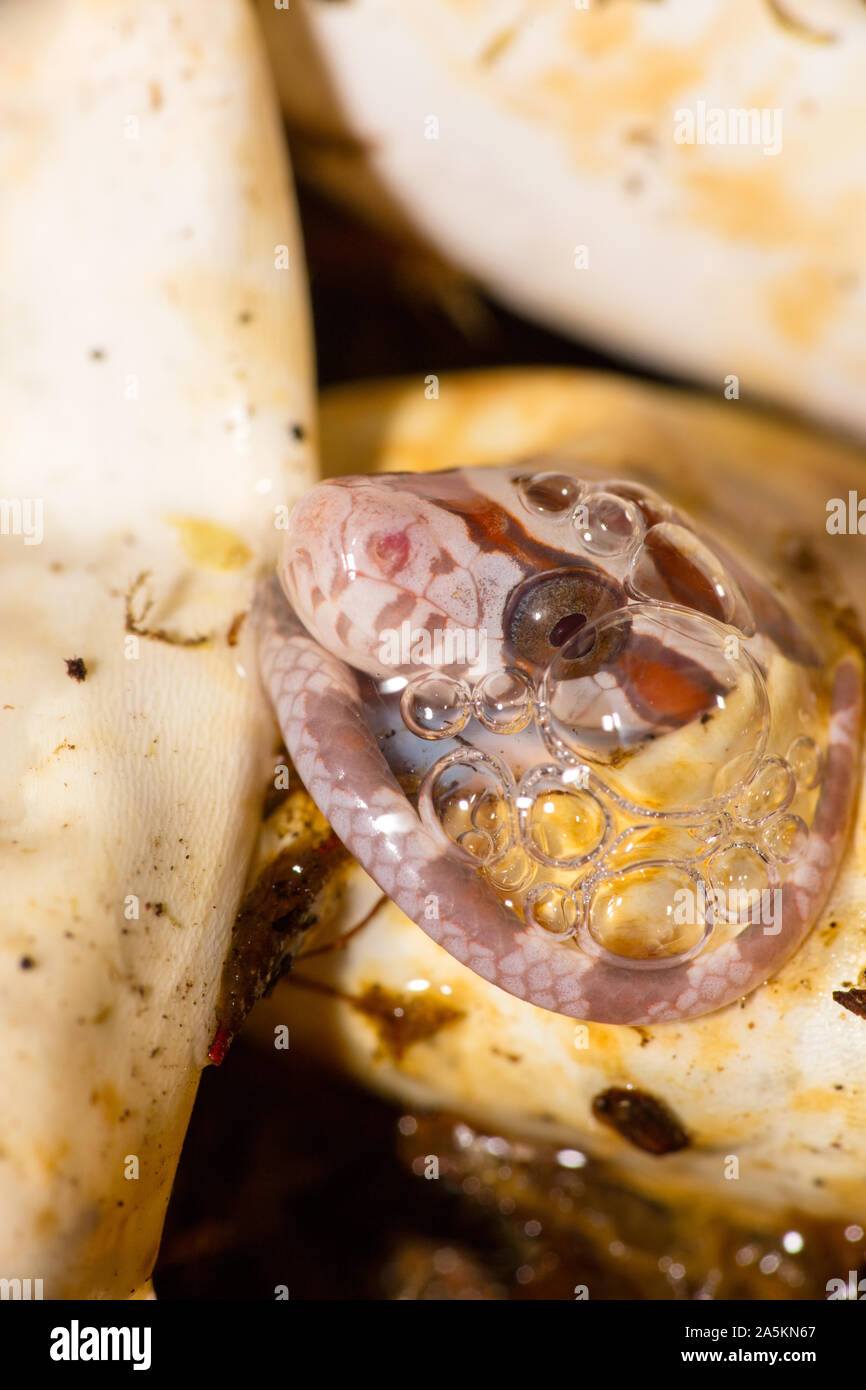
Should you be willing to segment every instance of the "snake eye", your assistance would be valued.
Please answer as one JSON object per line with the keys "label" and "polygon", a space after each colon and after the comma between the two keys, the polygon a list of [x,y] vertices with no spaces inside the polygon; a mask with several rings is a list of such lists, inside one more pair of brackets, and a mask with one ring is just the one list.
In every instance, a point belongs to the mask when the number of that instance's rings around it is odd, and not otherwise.
{"label": "snake eye", "polygon": [[[627,601],[625,592],[618,584],[592,565],[577,565],[536,575],[522,583],[512,594],[505,613],[504,635],[517,656],[540,667],[545,667],[556,653],[567,644],[575,646],[575,655],[589,656],[575,639],[586,624],[625,605]],[[601,662],[613,653],[593,653]]]}

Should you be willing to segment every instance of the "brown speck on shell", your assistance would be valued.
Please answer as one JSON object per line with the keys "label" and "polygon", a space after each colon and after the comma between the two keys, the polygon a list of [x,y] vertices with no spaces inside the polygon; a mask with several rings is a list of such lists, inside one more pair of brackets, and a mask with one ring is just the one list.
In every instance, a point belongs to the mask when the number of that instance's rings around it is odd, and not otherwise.
{"label": "brown speck on shell", "polygon": [[64,658],[67,670],[67,675],[78,682],[82,682],[86,679],[87,673],[87,669],[84,660],[80,657]]}
{"label": "brown speck on shell", "polygon": [[355,1010],[363,1014],[377,1026],[382,1051],[399,1061],[409,1047],[416,1043],[430,1040],[443,1029],[461,1021],[465,1016],[465,1012],[444,999],[406,996],[375,983],[368,986],[360,996],[347,998]]}
{"label": "brown speck on shell", "polygon": [[834,1001],[857,1016],[866,1019],[866,988],[852,988],[847,990],[834,990],[832,996]]}
{"label": "brown speck on shell", "polygon": [[288,977],[291,984],[341,999],[366,1018],[376,1027],[379,1039],[379,1054],[399,1062],[409,1048],[418,1043],[429,1041],[443,1029],[461,1022],[466,1012],[445,999],[405,995],[377,983],[371,983],[358,995],[351,995],[323,982],[297,974]]}
{"label": "brown speck on shell", "polygon": [[234,615],[227,633],[227,645],[233,647],[237,645],[239,633],[247,615],[246,610],[243,610]]}
{"label": "brown speck on shell", "polygon": [[592,1104],[592,1111],[595,1118],[617,1131],[624,1139],[646,1152],[661,1156],[688,1147],[690,1141],[683,1127],[663,1103],[648,1093],[635,1089],[613,1087],[595,1095]]}

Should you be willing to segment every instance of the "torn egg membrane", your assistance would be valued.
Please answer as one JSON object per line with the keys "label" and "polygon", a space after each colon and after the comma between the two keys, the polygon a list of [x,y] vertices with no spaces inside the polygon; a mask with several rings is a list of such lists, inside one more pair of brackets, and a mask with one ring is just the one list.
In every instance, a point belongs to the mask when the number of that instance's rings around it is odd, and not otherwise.
{"label": "torn egg membrane", "polygon": [[[482,485],[491,502],[517,514],[526,534],[544,542],[550,563],[516,583],[500,615],[484,612],[488,627],[461,667],[450,650],[419,640],[412,661],[387,677],[361,676],[365,711],[383,753],[430,831],[450,854],[472,861],[500,899],[533,931],[602,960],[636,969],[665,969],[717,948],[753,922],[773,923],[785,882],[806,850],[820,782],[828,706],[821,657],[794,616],[736,560],[650,489],[625,481],[590,482],[565,473],[485,468]],[[436,477],[400,480],[431,495]]]}

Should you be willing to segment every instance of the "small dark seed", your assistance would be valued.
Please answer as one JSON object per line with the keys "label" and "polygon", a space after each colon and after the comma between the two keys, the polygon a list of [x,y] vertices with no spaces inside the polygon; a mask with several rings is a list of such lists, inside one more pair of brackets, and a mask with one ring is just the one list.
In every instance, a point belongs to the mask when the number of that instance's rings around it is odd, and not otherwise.
{"label": "small dark seed", "polygon": [[690,1141],[684,1129],[663,1103],[646,1092],[624,1088],[610,1088],[594,1097],[592,1104],[593,1114],[597,1119],[613,1128],[626,1140],[642,1150],[658,1156],[688,1147]]}

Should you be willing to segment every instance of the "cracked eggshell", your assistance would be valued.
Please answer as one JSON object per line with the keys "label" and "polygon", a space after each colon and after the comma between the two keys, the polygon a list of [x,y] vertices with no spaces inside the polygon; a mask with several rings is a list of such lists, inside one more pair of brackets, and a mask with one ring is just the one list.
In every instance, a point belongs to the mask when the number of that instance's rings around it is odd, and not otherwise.
{"label": "cracked eggshell", "polygon": [[[260,569],[276,560],[275,506],[290,503],[315,475],[309,444],[297,441],[292,426],[312,427],[311,354],[303,261],[279,118],[255,22],[243,0],[213,0],[207,7],[126,1],[11,0],[0,9],[0,86],[2,93],[0,252],[3,533],[0,537],[0,836],[0,1098],[0,1275],[42,1278],[45,1298],[126,1296],[147,1283],[155,1256],[174,1171],[212,1030],[222,963],[255,837],[274,724],[255,677],[255,645],[243,619]],[[83,661],[83,681],[66,673],[71,658]],[[291,268],[277,268],[281,245]]]}
{"label": "cracked eggshell", "polygon": [[[258,0],[299,169],[335,196],[397,235],[422,241],[520,312],[663,369],[705,380],[721,393],[728,374],[737,374],[743,396],[767,396],[856,431],[866,432],[866,363],[861,330],[866,304],[866,200],[858,135],[866,120],[866,23],[853,0],[633,0],[579,8],[559,0],[406,3],[402,0],[360,0],[338,5],[299,0],[286,12]],[[756,143],[738,143],[739,110],[756,111]],[[723,112],[724,145],[698,119]]]}
{"label": "cracked eggshell", "polygon": [[[855,1219],[866,1206],[866,1021],[833,1002],[832,991],[857,983],[866,964],[866,797],[861,799],[853,834],[828,905],[800,951],[774,978],[741,1003],[681,1024],[636,1028],[577,1023],[531,1006],[497,989],[453,959],[389,902],[343,949],[303,962],[254,1016],[261,1031],[288,1022],[295,1047],[310,1048],[401,1103],[444,1110],[506,1134],[533,1136],[600,1155],[628,1183],[675,1203],[698,1198],[746,1207],[757,1221],[789,1210]],[[508,371],[442,377],[438,401],[426,400],[423,379],[342,389],[326,394],[322,417],[323,457],[329,473],[423,469],[528,457],[568,441],[611,469],[641,475],[774,571],[786,546],[812,555],[836,602],[847,587],[865,621],[862,537],[826,534],[826,499],[866,488],[866,455],[836,439],[749,412],[622,379],[573,371]],[[689,1135],[689,1147],[660,1158],[636,1148],[592,1117],[592,1099],[605,1088],[631,1085],[649,1093],[671,1110]],[[335,933],[350,929],[377,899],[369,880],[358,870]],[[302,976],[311,976],[338,992],[330,997],[302,988]],[[739,1159],[739,1181],[726,1179],[727,1157]],[[394,1047],[396,1017],[402,1018],[406,1048]]]}

